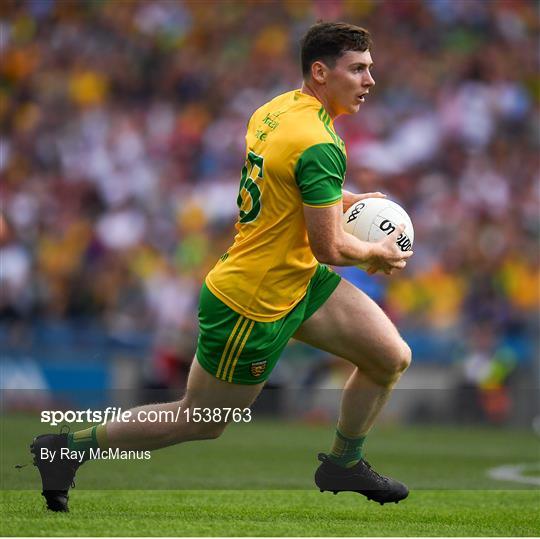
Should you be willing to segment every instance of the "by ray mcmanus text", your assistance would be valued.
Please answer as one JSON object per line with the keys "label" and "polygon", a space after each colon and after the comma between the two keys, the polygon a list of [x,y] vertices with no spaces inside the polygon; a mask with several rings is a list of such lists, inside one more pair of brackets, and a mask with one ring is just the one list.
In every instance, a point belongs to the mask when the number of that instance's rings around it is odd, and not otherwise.
{"label": "by ray mcmanus text", "polygon": [[[81,463],[85,460],[85,454],[87,450],[89,460],[149,460],[151,457],[151,452],[147,450],[121,450],[117,448],[102,449],[98,448],[91,448],[81,451],[73,450],[66,447],[60,449],[59,459],[73,460]],[[53,462],[57,455],[58,450],[50,450],[46,448],[41,448],[41,459]]]}

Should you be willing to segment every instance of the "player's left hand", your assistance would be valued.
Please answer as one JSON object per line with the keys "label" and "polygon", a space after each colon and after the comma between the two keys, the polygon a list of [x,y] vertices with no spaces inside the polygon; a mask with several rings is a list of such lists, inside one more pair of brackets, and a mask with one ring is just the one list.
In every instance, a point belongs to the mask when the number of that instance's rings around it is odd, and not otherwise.
{"label": "player's left hand", "polygon": [[386,198],[386,194],[379,192],[374,192],[359,194],[352,193],[343,189],[342,194],[343,212],[345,212],[355,203],[362,200],[369,198]]}

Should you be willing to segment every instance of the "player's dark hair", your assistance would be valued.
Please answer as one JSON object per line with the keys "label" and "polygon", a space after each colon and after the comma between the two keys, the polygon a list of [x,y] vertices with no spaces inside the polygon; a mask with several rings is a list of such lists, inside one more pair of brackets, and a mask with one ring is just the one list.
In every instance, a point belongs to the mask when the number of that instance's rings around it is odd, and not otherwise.
{"label": "player's dark hair", "polygon": [[340,22],[319,22],[310,27],[300,42],[301,48],[301,63],[303,76],[306,77],[310,74],[312,64],[316,61],[322,61],[332,69],[341,55],[348,51],[358,51],[363,52],[372,48],[372,41],[369,32],[365,29],[351,24]]}

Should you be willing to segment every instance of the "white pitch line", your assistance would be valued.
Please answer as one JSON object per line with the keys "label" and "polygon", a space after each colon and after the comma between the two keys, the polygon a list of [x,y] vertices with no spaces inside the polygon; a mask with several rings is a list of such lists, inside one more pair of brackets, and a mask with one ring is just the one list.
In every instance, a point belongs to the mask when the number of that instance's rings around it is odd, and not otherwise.
{"label": "white pitch line", "polygon": [[540,477],[530,477],[523,474],[527,471],[540,471],[540,463],[535,463],[533,464],[529,464],[507,465],[494,468],[488,470],[487,474],[491,479],[510,481],[527,484],[537,485],[540,486]]}

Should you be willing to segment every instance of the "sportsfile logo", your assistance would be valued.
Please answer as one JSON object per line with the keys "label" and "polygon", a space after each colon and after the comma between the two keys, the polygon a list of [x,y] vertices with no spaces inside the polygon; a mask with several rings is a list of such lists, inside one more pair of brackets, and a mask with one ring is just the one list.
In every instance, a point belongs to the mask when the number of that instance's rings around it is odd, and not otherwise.
{"label": "sportsfile logo", "polygon": [[[132,421],[133,412],[129,410],[123,412],[122,408],[108,407],[104,410],[93,410],[89,409],[76,411],[70,410],[63,411],[59,410],[52,411],[46,410],[41,412],[41,423],[47,423],[52,426],[56,426],[63,423],[93,423],[104,424],[110,421],[123,422],[128,422]],[[152,417],[148,417],[142,421],[155,422],[160,420],[152,421]],[[146,411],[142,410],[138,414]]]}

